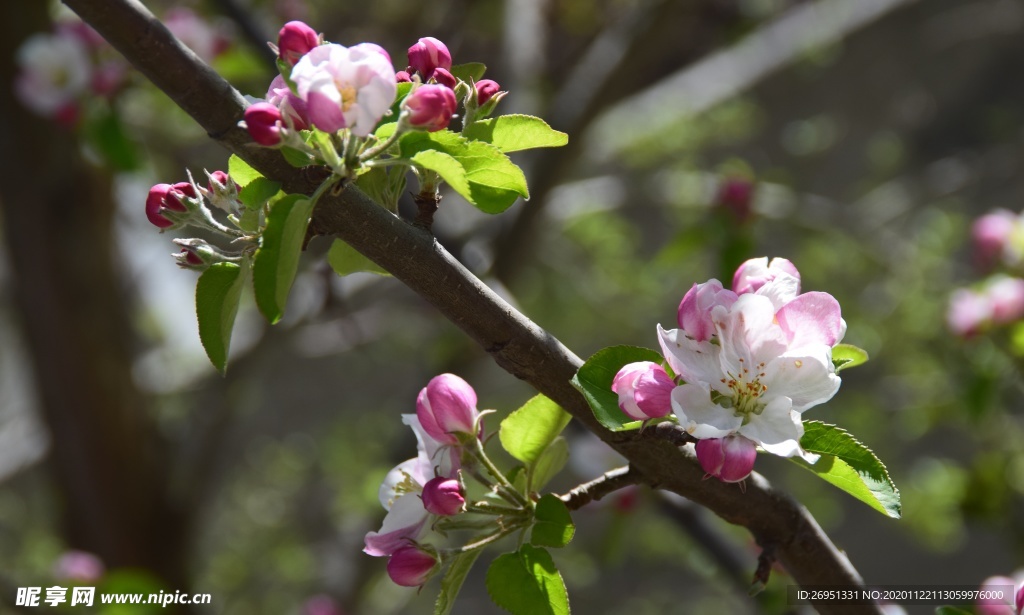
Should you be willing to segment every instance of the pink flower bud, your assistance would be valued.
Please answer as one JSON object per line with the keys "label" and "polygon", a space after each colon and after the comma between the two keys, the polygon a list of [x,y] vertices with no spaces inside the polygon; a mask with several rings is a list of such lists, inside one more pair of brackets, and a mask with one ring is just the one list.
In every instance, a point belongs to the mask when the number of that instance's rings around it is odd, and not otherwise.
{"label": "pink flower bud", "polygon": [[1024,583],[1022,583],[1015,596],[1016,615],[1021,615],[1022,611],[1024,611]]}
{"label": "pink flower bud", "polygon": [[105,568],[101,560],[96,556],[90,553],[82,551],[71,550],[62,554],[54,564],[53,573],[58,580],[71,580],[94,583],[101,579],[105,572]]}
{"label": "pink flower bud", "polygon": [[205,266],[205,264],[201,257],[192,249],[184,247],[176,258],[181,266],[187,268],[201,268]]}
{"label": "pink flower bud", "polygon": [[992,316],[992,307],[988,297],[969,289],[963,288],[955,291],[952,295],[946,317],[947,325],[954,334],[963,337],[970,337],[978,333],[990,320]]}
{"label": "pink flower bud", "polygon": [[328,595],[324,594],[318,594],[305,601],[302,608],[301,615],[344,615],[344,612],[334,599]]}
{"label": "pink flower bud", "polygon": [[412,81],[411,76],[409,72],[402,70],[404,71],[396,71],[396,83],[410,82]]}
{"label": "pink flower bud", "polygon": [[291,66],[295,65],[301,57],[319,45],[319,34],[308,25],[300,21],[292,21],[285,24],[279,32],[278,43],[279,57]]}
{"label": "pink flower bud", "polygon": [[756,444],[751,440],[736,433],[722,438],[701,439],[696,445],[696,452],[697,458],[707,475],[716,477],[725,482],[731,483],[741,481],[747,478],[752,471],[756,458]]}
{"label": "pink flower bud", "polygon": [[418,587],[423,585],[438,568],[439,562],[434,555],[414,546],[409,546],[398,550],[391,556],[387,564],[387,572],[392,581],[398,585],[408,587]]}
{"label": "pink flower bud", "polygon": [[280,144],[282,139],[281,133],[282,119],[281,111],[271,103],[255,103],[247,108],[244,113],[244,119],[248,132],[256,143],[266,146],[274,146]]}
{"label": "pink flower bud", "polygon": [[475,83],[478,105],[482,106],[491,99],[494,95],[500,91],[500,85],[494,81],[489,79],[485,79]]}
{"label": "pink flower bud", "polygon": [[738,297],[734,292],[723,288],[722,284],[715,278],[705,283],[699,284],[694,284],[684,296],[678,308],[677,319],[679,326],[690,337],[699,342],[707,341],[717,333],[711,315],[712,310],[719,305],[729,308],[735,303]]}
{"label": "pink flower bud", "polygon": [[716,205],[728,211],[741,223],[749,220],[751,216],[751,204],[754,186],[752,182],[743,179],[733,178],[727,178],[721,183],[716,199]]}
{"label": "pink flower bud", "polygon": [[434,71],[432,79],[438,84],[454,89],[458,83],[458,79],[451,74],[448,70],[439,67]]}
{"label": "pink flower bud", "polygon": [[418,72],[425,81],[434,76],[434,70],[440,67],[449,71],[452,66],[452,60],[449,50],[443,42],[433,37],[424,37],[408,49],[408,57],[410,66]]}
{"label": "pink flower bud", "polygon": [[[227,190],[231,187],[228,182],[231,181],[229,176],[225,171],[217,170],[210,174],[208,187],[211,192],[223,191]],[[238,189],[237,184],[231,182],[231,184],[236,191]]]}
{"label": "pink flower bud", "polygon": [[677,385],[661,366],[651,362],[636,362],[624,365],[614,377],[611,390],[619,395],[619,407],[632,418],[639,420],[662,417],[671,413],[671,392]]}
{"label": "pink flower bud", "polygon": [[282,76],[278,75],[273,80],[266,94],[266,101],[280,110],[282,117],[282,121],[290,120],[293,128],[297,130],[306,129],[310,123],[308,118],[307,103],[292,92]]}
{"label": "pink flower bud", "polygon": [[166,184],[157,184],[150,189],[146,202],[146,215],[151,223],[161,228],[167,228],[175,226],[176,222],[165,215],[167,211],[176,212],[187,212],[188,208],[180,200],[186,196],[195,198],[195,192],[190,184],[185,181],[174,185]]}
{"label": "pink flower bud", "polygon": [[458,444],[459,440],[454,433],[474,433],[479,412],[476,407],[477,397],[472,387],[461,378],[452,374],[442,374],[431,379],[427,386],[421,390],[417,400],[417,416],[425,432],[437,441],[448,444]]}
{"label": "pink flower bud", "polygon": [[464,512],[466,503],[462,487],[457,479],[438,477],[428,481],[423,487],[422,498],[424,508],[432,514],[443,516],[451,516]]}
{"label": "pink flower bud", "polygon": [[403,107],[410,112],[408,119],[409,125],[414,128],[433,132],[446,128],[457,108],[457,101],[453,92],[450,88],[443,85],[426,84],[415,89],[406,99],[403,103]]}
{"label": "pink flower bud", "polygon": [[746,260],[735,272],[732,284],[732,290],[738,295],[757,292],[764,285],[774,280],[781,275],[789,275],[795,278],[799,283],[800,275],[794,264],[785,258],[774,258],[769,262],[767,257]]}
{"label": "pink flower bud", "polygon": [[972,237],[974,248],[974,259],[979,268],[986,271],[991,269],[999,263],[1019,223],[1017,215],[1005,209],[997,209],[977,219],[972,226]]}
{"label": "pink flower bud", "polygon": [[[979,615],[1010,615],[1012,607],[1010,606],[1013,598],[1005,595],[1007,588],[1015,588],[1015,582],[1013,578],[1002,576],[994,576],[986,579],[981,584],[980,591],[985,592],[994,592],[998,591],[1004,593],[1004,598],[1000,599],[979,599],[976,603],[976,610]],[[1016,613],[1019,615],[1021,602],[1019,598],[1016,602]],[[1021,596],[1020,591],[1017,596]]]}
{"label": "pink flower bud", "polygon": [[999,277],[990,283],[986,290],[992,311],[992,319],[995,324],[1007,324],[1018,320],[1024,317],[1024,280],[1018,278],[1004,277]]}

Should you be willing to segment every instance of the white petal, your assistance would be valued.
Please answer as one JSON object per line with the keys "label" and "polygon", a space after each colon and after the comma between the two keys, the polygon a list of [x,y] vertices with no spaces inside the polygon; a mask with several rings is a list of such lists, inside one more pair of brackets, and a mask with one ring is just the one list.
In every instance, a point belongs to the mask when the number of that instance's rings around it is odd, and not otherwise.
{"label": "white petal", "polygon": [[730,373],[738,377],[748,374],[744,379],[753,379],[754,370],[762,371],[762,363],[767,363],[786,351],[785,335],[775,321],[775,308],[767,298],[756,294],[743,294],[731,308],[717,307],[713,310],[712,317],[715,323],[721,348],[721,371]]}
{"label": "white petal", "polygon": [[780,309],[799,295],[801,282],[800,279],[782,271],[775,271],[776,277],[766,283],[756,291],[756,294],[768,298],[776,311]]}
{"label": "white petal", "polygon": [[794,411],[801,413],[814,406],[830,400],[840,388],[841,380],[835,373],[831,358],[831,349],[823,345],[816,345],[792,350],[770,362],[764,370],[765,376],[760,381],[768,387],[764,399],[772,399],[778,396],[791,398]]}
{"label": "white petal", "polygon": [[784,457],[791,457],[804,453],[799,445],[799,441],[805,431],[798,412],[792,411],[792,401],[785,397],[779,397],[772,400],[764,409],[761,414],[752,416],[749,422],[738,429],[740,434],[756,442],[767,452]]}
{"label": "white petal", "polygon": [[417,494],[406,494],[396,500],[384,519],[381,529],[377,532],[369,532],[365,538],[366,552],[374,556],[389,555],[402,546],[406,545],[409,540],[416,540],[423,532],[429,515],[423,506],[422,501]]}
{"label": "white petal", "polygon": [[671,396],[673,410],[684,429],[698,438],[720,438],[737,431],[743,420],[735,414],[732,409],[722,407],[711,401],[711,390],[707,383],[695,383],[679,386],[674,389]]}
{"label": "white petal", "polygon": [[659,323],[658,328],[658,335],[663,354],[674,372],[686,382],[691,383],[700,382],[711,383],[719,382],[723,376],[719,362],[720,347],[707,341],[698,342],[686,336],[685,332],[680,329],[664,330]]}
{"label": "white petal", "polygon": [[386,510],[390,510],[393,504],[399,497],[396,489],[397,485],[410,479],[417,485],[421,487],[428,479],[423,476],[423,460],[418,457],[404,461],[388,472],[379,490],[379,499],[382,505]]}
{"label": "white petal", "polygon": [[440,475],[448,477],[453,476],[458,467],[457,451],[445,443],[437,441],[424,430],[416,414],[402,414],[402,422],[412,428],[417,440],[420,464],[420,473],[424,479],[421,484],[434,477],[436,471]]}

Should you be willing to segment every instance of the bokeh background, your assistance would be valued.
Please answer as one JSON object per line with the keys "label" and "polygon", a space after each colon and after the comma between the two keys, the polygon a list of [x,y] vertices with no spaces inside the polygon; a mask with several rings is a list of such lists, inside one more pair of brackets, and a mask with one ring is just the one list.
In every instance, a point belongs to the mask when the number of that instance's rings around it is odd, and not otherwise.
{"label": "bokeh background", "polygon": [[[1024,335],[1011,325],[964,338],[949,333],[945,317],[952,290],[981,280],[968,241],[972,220],[997,206],[1019,212],[1024,191],[1024,8],[1018,0],[470,0],[343,2],[312,0],[145,1],[157,16],[191,11],[219,41],[208,58],[241,92],[261,98],[274,72],[265,47],[285,20],[303,19],[336,43],[378,42],[403,69],[406,48],[423,35],[446,41],[457,62],[481,61],[509,93],[504,109],[537,114],[570,135],[570,146],[515,157],[526,168],[533,198],[498,217],[484,216],[452,194],[443,200],[434,228],[443,244],[468,267],[581,357],[614,343],[656,347],[655,324],[673,322],[678,301],[692,284],[715,276],[728,283],[735,265],[752,256],[784,256],[799,266],[806,290],[825,290],[840,300],[849,328],[846,340],[868,350],[871,362],[845,373],[836,399],[806,415],[847,428],[879,454],[902,492],[904,518],[889,520],[783,459],[762,457],[756,469],[803,502],[870,584],[979,585],[987,576],[1012,573],[1024,564],[1024,413],[1021,402]],[[376,488],[389,467],[411,456],[415,444],[398,415],[413,412],[416,394],[434,374],[453,371],[474,384],[482,406],[506,414],[533,395],[430,307],[394,279],[362,273],[339,279],[324,262],[327,241],[311,243],[283,323],[269,328],[247,298],[239,317],[226,378],[206,361],[193,322],[194,273],[174,267],[170,238],[147,223],[142,209],[148,186],[226,167],[227,155],[156,89],[131,72],[111,96],[82,100],[77,121],[63,122],[33,112],[15,96],[16,50],[28,37],[70,17],[55,4],[6,2],[0,6],[0,567],[0,612],[12,612],[14,588],[58,583],[54,566],[69,549],[94,553],[104,563],[106,588],[160,588],[212,593],[214,604],[178,613],[339,615],[431,612],[436,581],[419,593],[390,584],[382,561],[362,554],[362,536],[380,525]],[[639,489],[578,511],[576,541],[555,554],[576,613],[787,613],[784,570],[754,599],[747,595],[759,552],[746,533],[685,502]],[[570,427],[572,461],[553,487],[562,491],[619,463],[598,441]],[[498,613],[483,589],[484,565],[488,554],[468,580],[456,613]]]}

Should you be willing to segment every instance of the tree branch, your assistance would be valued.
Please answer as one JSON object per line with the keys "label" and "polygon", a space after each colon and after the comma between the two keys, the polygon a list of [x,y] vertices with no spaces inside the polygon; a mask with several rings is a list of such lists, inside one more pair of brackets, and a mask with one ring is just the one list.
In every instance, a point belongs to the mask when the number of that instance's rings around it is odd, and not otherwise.
{"label": "tree branch", "polygon": [[639,473],[631,471],[630,466],[624,466],[609,471],[597,478],[574,488],[564,495],[559,496],[570,510],[577,510],[593,501],[601,499],[607,495],[625,487],[638,484],[643,482],[643,478]]}
{"label": "tree branch", "polygon": [[[548,396],[630,461],[631,468],[640,473],[649,485],[678,493],[708,508],[727,521],[747,527],[761,544],[776,544],[777,555],[799,584],[862,586],[858,573],[835,547],[806,510],[755,473],[748,481],[745,495],[734,485],[703,479],[703,472],[690,454],[668,442],[604,429],[596,420],[584,398],[568,382],[583,362],[556,339],[510,306],[460,264],[426,232],[416,228],[381,207],[352,185],[338,195],[325,195],[318,204],[311,223],[315,233],[339,237],[413,289],[491,354],[500,366]],[[184,47],[136,0],[63,0],[187,112],[216,140],[291,193],[311,193],[323,178],[321,171],[291,168],[277,152],[254,146],[238,124],[246,104],[241,95]],[[879,613],[878,608],[817,604],[820,613]]]}

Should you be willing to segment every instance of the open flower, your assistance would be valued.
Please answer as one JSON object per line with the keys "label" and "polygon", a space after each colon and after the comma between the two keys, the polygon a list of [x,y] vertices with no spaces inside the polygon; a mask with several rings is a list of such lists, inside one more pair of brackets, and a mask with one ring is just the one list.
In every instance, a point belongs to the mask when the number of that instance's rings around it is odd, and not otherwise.
{"label": "open flower", "polygon": [[76,106],[79,96],[85,93],[92,79],[92,68],[87,47],[77,37],[57,35],[37,34],[29,38],[18,50],[16,58],[20,71],[15,84],[15,90],[21,102],[36,113],[46,116],[56,116],[64,110]]}
{"label": "open flower", "polygon": [[395,72],[388,58],[377,45],[363,43],[349,48],[336,44],[329,44],[318,46],[302,57],[292,70],[291,77],[296,84],[298,96],[307,103],[308,120],[318,128],[327,132],[334,132],[347,127],[356,135],[364,137],[370,134],[379,120],[389,111],[397,90]]}
{"label": "open flower", "polygon": [[665,330],[658,326],[661,347],[671,367],[686,382],[672,391],[673,410],[685,429],[698,438],[723,438],[737,433],[758,444],[768,452],[782,456],[802,455],[809,459],[816,459],[800,449],[799,441],[804,431],[800,415],[809,408],[829,400],[838,390],[840,382],[831,360],[831,349],[843,336],[845,329],[838,302],[826,293],[813,292],[800,295],[777,309],[774,303],[782,295],[772,292],[770,296],[748,292],[729,305],[716,305],[710,312],[715,332],[713,340],[699,341],[687,335],[684,329]]}

